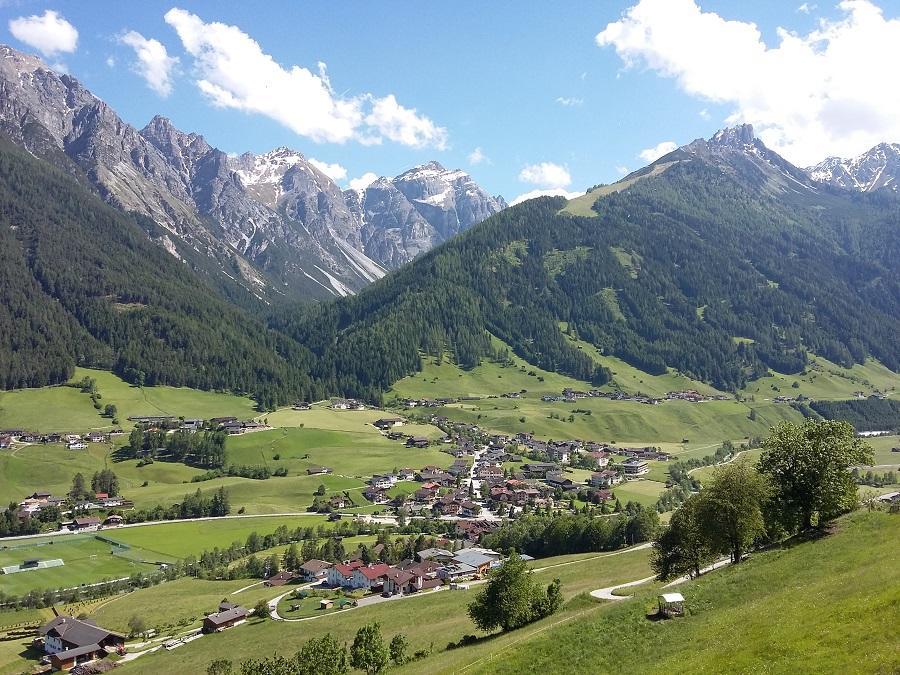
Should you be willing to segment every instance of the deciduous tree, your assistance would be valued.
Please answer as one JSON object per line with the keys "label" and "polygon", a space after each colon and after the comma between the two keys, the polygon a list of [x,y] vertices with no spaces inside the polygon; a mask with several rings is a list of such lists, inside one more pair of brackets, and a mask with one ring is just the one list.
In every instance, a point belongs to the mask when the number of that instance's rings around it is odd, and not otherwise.
{"label": "deciduous tree", "polygon": [[848,469],[855,464],[872,464],[874,460],[871,446],[855,436],[853,428],[848,422],[807,420],[800,424],[781,423],[763,443],[763,451],[758,464],[760,471],[769,477],[774,490],[774,503],[781,522],[790,530],[798,528],[807,529],[816,524],[821,525],[855,506],[857,502],[857,489]]}
{"label": "deciduous tree", "polygon": [[389,657],[389,651],[382,636],[379,623],[375,622],[364,626],[358,630],[350,650],[350,662],[353,667],[364,671],[369,675],[377,675],[388,665]]}

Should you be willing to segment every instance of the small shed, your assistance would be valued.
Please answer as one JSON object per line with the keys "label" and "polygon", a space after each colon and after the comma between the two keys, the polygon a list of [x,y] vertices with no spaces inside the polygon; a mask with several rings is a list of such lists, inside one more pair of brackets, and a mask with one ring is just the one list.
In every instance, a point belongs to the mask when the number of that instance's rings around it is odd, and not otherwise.
{"label": "small shed", "polygon": [[319,605],[319,609],[324,610],[331,609],[333,606],[333,600],[329,599],[321,599]]}
{"label": "small shed", "polygon": [[679,593],[666,593],[659,596],[659,614],[664,617],[669,618],[680,616],[684,616],[684,597]]}

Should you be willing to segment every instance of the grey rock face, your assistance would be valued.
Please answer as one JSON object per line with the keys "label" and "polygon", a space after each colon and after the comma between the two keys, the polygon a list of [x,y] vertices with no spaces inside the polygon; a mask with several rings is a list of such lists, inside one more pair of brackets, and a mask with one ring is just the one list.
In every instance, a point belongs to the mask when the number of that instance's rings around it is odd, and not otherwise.
{"label": "grey rock face", "polygon": [[767,147],[754,133],[752,125],[746,124],[720,130],[710,139],[698,139],[656,161],[663,162],[672,159],[684,159],[693,156],[701,158],[753,188],[771,193],[808,193],[817,191],[816,183],[804,172]]}
{"label": "grey rock face", "polygon": [[0,45],[0,130],[37,156],[61,166],[88,183],[112,205],[146,214],[169,233],[159,237],[160,243],[177,256],[179,243],[215,259],[229,279],[236,270],[254,295],[291,291],[306,296],[346,295],[383,276],[386,267],[395,267],[505,207],[502,199],[489,196],[463,171],[448,171],[433,161],[390,180],[383,178],[359,194],[341,189],[301,154],[288,148],[231,158],[197,134],[181,132],[166,118],[156,116],[140,131],[121,120],[112,109],[70,76],[57,74],[38,59]]}
{"label": "grey rock face", "polygon": [[397,267],[441,242],[493,215],[507,206],[503,199],[489,195],[466,173],[460,170],[447,170],[437,162],[430,162],[409,170],[392,179],[381,178],[362,191],[344,191],[350,209],[358,220],[365,252],[389,267]]}
{"label": "grey rock face", "polygon": [[828,158],[816,165],[805,169],[812,179],[838,187],[855,191],[868,192],[884,188],[895,191],[900,190],[900,143],[881,143],[864,153],[854,158],[846,159],[835,157]]}

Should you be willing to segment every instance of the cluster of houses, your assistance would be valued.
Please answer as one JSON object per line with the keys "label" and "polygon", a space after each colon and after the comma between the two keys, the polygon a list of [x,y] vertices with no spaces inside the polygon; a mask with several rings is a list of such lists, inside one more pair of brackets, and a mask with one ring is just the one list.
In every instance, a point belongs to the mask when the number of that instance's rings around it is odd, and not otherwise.
{"label": "cluster of houses", "polygon": [[583,391],[567,388],[562,390],[561,395],[544,395],[541,400],[545,402],[561,402],[572,403],[580,399],[595,398],[601,398],[616,401],[627,401],[653,405],[657,405],[666,400],[679,400],[697,403],[712,400],[728,400],[727,396],[721,394],[713,395],[707,395],[694,390],[671,391],[666,394],[664,399],[640,393],[628,393],[620,390],[610,391],[602,391],[594,388],[588,391]]}
{"label": "cluster of houses", "polygon": [[703,394],[695,390],[684,390],[667,392],[666,397],[667,400],[681,400],[695,403],[713,400],[729,400],[729,396],[721,394],[711,395]]}
{"label": "cluster of houses", "polygon": [[162,430],[176,430],[189,433],[197,433],[205,430],[212,431],[223,431],[229,435],[238,435],[251,432],[271,429],[268,425],[252,420],[241,420],[233,416],[223,416],[211,418],[207,420],[196,418],[181,418],[173,416],[132,416],[127,419],[151,431]]}
{"label": "cluster of houses", "polygon": [[330,403],[330,408],[334,410],[366,410],[366,405],[362,402],[355,399],[332,399]]}
{"label": "cluster of houses", "polygon": [[27,443],[56,444],[65,444],[68,450],[82,450],[87,449],[89,443],[100,443],[107,442],[111,437],[123,435],[125,431],[118,429],[108,432],[95,431],[85,434],[52,433],[44,434],[17,429],[9,429],[0,432],[0,449],[11,448],[14,442]]}
{"label": "cluster of houses", "polygon": [[[393,566],[382,562],[365,563],[359,559],[333,564],[320,560],[309,560],[301,566],[300,571],[304,581],[311,582],[319,581],[333,588],[340,588],[392,595],[413,593],[468,579],[479,578],[503,562],[503,555],[493,550],[477,547],[468,547],[455,552],[446,549],[434,548],[417,551],[415,560],[407,560]],[[378,553],[375,546],[372,553]]]}
{"label": "cluster of houses", "polygon": [[401,402],[405,407],[410,408],[420,407],[421,408],[432,408],[445,406],[459,401],[461,399],[453,398],[445,398],[432,399],[428,398],[416,399],[410,398],[401,400]]}
{"label": "cluster of houses", "polygon": [[588,391],[583,391],[566,388],[558,395],[548,395],[542,396],[541,400],[545,402],[559,402],[572,403],[582,399],[595,398],[600,398],[617,401],[628,401],[652,405],[657,405],[663,400],[640,393],[629,393],[619,390],[609,392],[596,389],[592,389]]}
{"label": "cluster of houses", "polygon": [[91,529],[100,526],[116,526],[124,523],[123,517],[116,515],[111,515],[104,520],[98,518],[84,515],[93,512],[110,509],[126,509],[133,508],[133,502],[121,496],[111,496],[105,493],[97,493],[89,500],[72,501],[67,497],[60,497],[44,491],[36,491],[19,502],[16,512],[18,518],[22,521],[32,518],[47,508],[54,507],[59,508],[61,513],[78,514],[70,521],[62,523],[62,527],[75,531]]}

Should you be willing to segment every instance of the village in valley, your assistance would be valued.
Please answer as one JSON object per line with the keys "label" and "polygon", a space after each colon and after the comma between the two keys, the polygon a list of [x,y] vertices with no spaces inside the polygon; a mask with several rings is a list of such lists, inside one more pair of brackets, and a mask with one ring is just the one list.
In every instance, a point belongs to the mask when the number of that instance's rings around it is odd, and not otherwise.
{"label": "village in valley", "polygon": [[[509,545],[504,526],[534,516],[608,519],[610,528],[599,550],[619,551],[645,567],[648,554],[646,523],[659,523],[697,488],[695,473],[758,452],[759,438],[696,444],[634,444],[596,438],[554,437],[529,431],[504,432],[470,412],[537,403],[551,425],[567,423],[554,409],[557,404],[655,407],[727,404],[728,396],[685,388],[656,395],[566,387],[558,395],[525,391],[442,397],[395,397],[381,410],[353,398],[298,403],[274,412],[254,415],[132,414],[124,426],[110,416],[108,428],[84,432],[10,428],[0,432],[0,446],[13,460],[39,453],[58,466],[95,467],[64,480],[55,471],[43,485],[38,474],[6,513],[8,532],[28,535],[0,543],[3,584],[0,601],[7,637],[28,642],[18,667],[91,673],[119,664],[157,663],[165,654],[226,630],[267,621],[299,626],[362,609],[390,618],[394,601],[425,597],[454,598],[487,582],[511,555],[541,575],[567,569],[580,589],[600,584],[587,564],[597,555],[534,557]],[[171,620],[137,601],[144,595],[165,597],[166,588],[180,589]],[[681,594],[660,595],[660,612],[683,612]],[[193,583],[221,589],[192,597]],[[569,418],[592,419],[587,408],[574,408]],[[179,478],[168,484],[159,481],[174,469]],[[462,622],[466,613],[457,600],[451,602]],[[885,490],[881,500],[888,503],[896,493]],[[609,581],[626,581],[615,571]]]}

